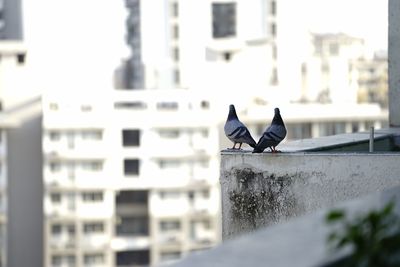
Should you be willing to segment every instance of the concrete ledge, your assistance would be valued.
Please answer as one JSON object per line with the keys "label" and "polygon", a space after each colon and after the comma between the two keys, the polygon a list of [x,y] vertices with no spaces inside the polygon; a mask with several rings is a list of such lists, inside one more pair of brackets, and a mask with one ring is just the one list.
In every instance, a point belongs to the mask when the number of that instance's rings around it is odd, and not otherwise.
{"label": "concrete ledge", "polygon": [[[290,152],[301,151],[315,152],[320,151],[336,151],[369,152],[369,142],[370,134],[367,130],[366,132],[344,134],[308,139],[298,140],[286,143],[279,146],[282,151]],[[400,136],[400,128],[388,128],[384,129],[375,130],[374,139],[374,145],[375,151],[388,151],[399,150],[399,149],[394,142],[395,137]]]}
{"label": "concrete ledge", "polygon": [[[330,253],[326,245],[327,236],[331,229],[324,223],[324,218],[329,210],[321,210],[316,213],[281,224],[259,230],[251,234],[232,240],[226,241],[221,245],[208,251],[189,256],[173,266],[178,267],[199,267],[201,266],[220,267],[253,266],[251,267],[266,266],[283,267],[292,266],[301,267],[324,266],[331,261],[341,258],[345,254]],[[396,204],[395,211],[400,216],[400,186],[386,191],[372,194],[363,198],[344,203],[336,207],[343,208],[350,214],[363,214],[373,209],[381,208],[389,201],[394,200]]]}
{"label": "concrete ledge", "polygon": [[326,207],[332,206],[342,201],[356,198],[369,193],[383,190],[400,184],[400,153],[313,153],[305,152],[272,154],[272,153],[253,154],[249,152],[225,152],[221,153],[221,171],[220,175],[222,206],[222,232],[224,240],[253,230],[266,225],[270,225]]}

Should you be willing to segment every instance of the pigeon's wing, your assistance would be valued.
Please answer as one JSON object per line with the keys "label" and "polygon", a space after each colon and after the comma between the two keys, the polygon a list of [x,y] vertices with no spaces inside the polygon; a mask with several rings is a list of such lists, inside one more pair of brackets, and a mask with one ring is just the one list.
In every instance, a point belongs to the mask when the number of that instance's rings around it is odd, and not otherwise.
{"label": "pigeon's wing", "polygon": [[272,137],[275,141],[281,142],[286,136],[287,131],[286,130],[285,126],[281,125],[272,124],[267,130],[265,134],[267,134]]}
{"label": "pigeon's wing", "polygon": [[234,132],[237,131],[238,128],[245,127],[243,123],[242,123],[238,120],[229,120],[231,121],[227,121],[224,127],[224,131],[226,136],[229,137],[229,136],[233,136]]}
{"label": "pigeon's wing", "polygon": [[239,143],[246,143],[252,146],[256,144],[255,140],[252,137],[249,131],[245,125],[239,121],[237,120],[231,120],[233,121],[228,121],[225,125],[224,130],[226,135],[231,141]]}
{"label": "pigeon's wing", "polygon": [[257,142],[257,147],[264,150],[265,148],[273,146],[276,146],[285,138],[286,134],[286,130],[284,126],[278,125],[270,125],[265,131],[259,140],[258,144]]}

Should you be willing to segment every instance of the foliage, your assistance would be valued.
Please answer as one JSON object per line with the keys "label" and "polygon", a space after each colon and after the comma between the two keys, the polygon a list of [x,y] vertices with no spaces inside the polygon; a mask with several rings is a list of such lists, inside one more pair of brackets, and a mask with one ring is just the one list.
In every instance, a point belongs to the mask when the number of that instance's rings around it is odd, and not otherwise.
{"label": "foliage", "polygon": [[335,266],[383,267],[387,267],[400,266],[400,219],[393,211],[395,203],[391,202],[379,210],[373,210],[366,214],[350,219],[344,210],[334,210],[327,214],[326,219],[328,224],[336,226],[335,230],[330,233],[328,237],[328,241],[334,250],[339,250],[350,247],[351,253],[346,259],[340,261],[341,264]]}

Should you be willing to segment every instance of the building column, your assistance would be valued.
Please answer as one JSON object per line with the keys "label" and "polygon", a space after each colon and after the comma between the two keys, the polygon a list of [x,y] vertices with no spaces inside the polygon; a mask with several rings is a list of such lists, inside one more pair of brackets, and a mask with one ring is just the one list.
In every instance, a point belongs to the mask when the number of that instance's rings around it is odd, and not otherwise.
{"label": "building column", "polygon": [[388,12],[389,16],[388,45],[388,52],[389,74],[389,123],[390,127],[400,127],[400,60],[400,0],[389,0]]}

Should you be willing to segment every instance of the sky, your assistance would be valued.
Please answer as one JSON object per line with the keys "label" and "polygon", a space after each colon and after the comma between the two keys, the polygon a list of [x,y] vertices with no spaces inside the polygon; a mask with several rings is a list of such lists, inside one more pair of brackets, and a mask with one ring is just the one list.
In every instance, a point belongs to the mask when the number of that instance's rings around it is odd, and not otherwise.
{"label": "sky", "polygon": [[304,17],[306,19],[311,31],[318,32],[344,32],[355,36],[364,38],[367,44],[373,48],[378,50],[387,48],[388,18],[388,0],[303,0],[308,2],[308,7]]}

